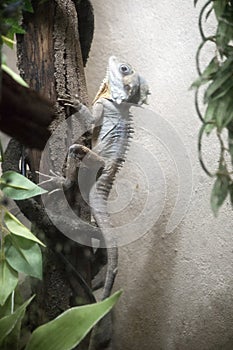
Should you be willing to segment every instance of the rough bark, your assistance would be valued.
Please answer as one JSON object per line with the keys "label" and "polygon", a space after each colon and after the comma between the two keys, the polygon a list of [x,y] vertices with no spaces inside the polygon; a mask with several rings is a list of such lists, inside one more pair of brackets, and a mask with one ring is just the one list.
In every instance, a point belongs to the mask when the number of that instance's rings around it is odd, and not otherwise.
{"label": "rough bark", "polygon": [[[63,104],[58,102],[58,98],[68,98],[73,99],[76,95],[83,103],[88,104],[82,57],[79,40],[77,15],[74,3],[70,0],[56,0],[46,2],[42,5],[38,5],[38,1],[33,1],[34,14],[24,14],[23,23],[27,34],[18,37],[18,65],[21,74],[30,87],[39,92],[55,104],[57,117],[50,128],[53,132],[69,115],[69,111]],[[40,286],[36,286],[38,297],[33,309],[40,311],[35,315],[32,308],[31,326],[35,328],[39,324],[55,317],[66,309],[75,304],[81,304],[94,301],[93,295],[88,290],[91,280],[91,262],[93,255],[89,248],[81,246],[61,234],[51,223],[39,201],[31,199],[27,201],[22,201],[18,204],[23,212],[45,235],[48,247],[59,247],[59,251],[55,249],[47,249],[46,252],[43,282]],[[61,172],[64,160],[61,156],[65,154],[68,146],[72,143],[75,135],[65,130],[61,134],[59,140],[51,141],[48,148],[48,160],[43,169],[46,173],[50,168]],[[4,170],[18,168],[18,164],[21,153],[20,146],[13,140],[8,147]],[[38,169],[41,155],[38,151],[33,150],[28,153],[28,162],[32,175]],[[94,234],[99,232],[98,228],[92,228],[84,223],[73,222],[61,217],[68,224],[75,230],[85,230],[90,231]],[[82,219],[88,221],[90,217],[90,212],[85,202],[80,199],[79,208]],[[87,146],[88,142],[84,135],[83,141]],[[14,159],[11,165],[9,159]],[[65,246],[67,251],[62,251]]]}

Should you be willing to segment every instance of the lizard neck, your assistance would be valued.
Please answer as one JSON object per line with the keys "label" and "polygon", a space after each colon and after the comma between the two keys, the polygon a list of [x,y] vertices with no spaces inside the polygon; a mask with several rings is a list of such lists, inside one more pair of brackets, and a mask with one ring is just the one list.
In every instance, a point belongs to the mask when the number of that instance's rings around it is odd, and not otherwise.
{"label": "lizard neck", "polygon": [[100,98],[111,99],[111,96],[110,87],[108,83],[104,81],[96,95],[92,103],[94,105]]}

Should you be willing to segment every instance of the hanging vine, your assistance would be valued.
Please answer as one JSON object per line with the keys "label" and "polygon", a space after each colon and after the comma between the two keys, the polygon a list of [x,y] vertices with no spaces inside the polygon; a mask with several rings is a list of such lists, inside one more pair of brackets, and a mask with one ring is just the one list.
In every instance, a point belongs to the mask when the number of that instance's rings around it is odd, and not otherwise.
{"label": "hanging vine", "polygon": [[[197,113],[202,123],[199,133],[198,146],[198,153],[201,166],[208,176],[215,178],[211,196],[211,206],[215,216],[229,194],[233,206],[233,0],[208,0],[202,8],[200,12],[198,24],[202,41],[197,51],[196,58],[196,65],[199,78],[191,85],[195,90],[195,104]],[[209,170],[204,161],[202,151],[203,137],[215,131],[220,147],[220,151],[218,163],[218,167],[215,172]],[[212,43],[215,47],[215,51],[214,56],[204,70],[201,70],[200,63],[200,56],[207,43]],[[206,36],[203,24],[206,19],[206,22],[213,11],[217,20],[216,31],[212,36]],[[204,98],[203,100],[205,107],[204,113],[201,112],[199,94],[200,86],[207,84],[204,93]],[[194,0],[195,6],[199,0]]]}

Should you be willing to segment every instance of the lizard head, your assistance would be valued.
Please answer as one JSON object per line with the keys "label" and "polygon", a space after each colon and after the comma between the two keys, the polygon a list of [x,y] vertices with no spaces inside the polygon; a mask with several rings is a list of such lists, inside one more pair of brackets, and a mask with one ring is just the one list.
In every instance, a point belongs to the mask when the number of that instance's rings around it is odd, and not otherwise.
{"label": "lizard head", "polygon": [[147,83],[144,78],[139,75],[132,67],[130,64],[121,62],[114,56],[111,56],[109,59],[107,71],[107,75],[102,84],[101,87],[94,100],[94,102],[101,97],[105,98],[110,99],[119,104],[123,102],[135,103],[140,105],[147,102],[147,97],[149,94],[149,88]]}
{"label": "lizard head", "polygon": [[120,103],[124,101],[137,104],[142,104],[147,102],[147,97],[149,93],[149,88],[144,78],[139,75],[130,64],[121,62],[114,56],[109,57],[108,74],[108,81],[111,97],[115,102]]}

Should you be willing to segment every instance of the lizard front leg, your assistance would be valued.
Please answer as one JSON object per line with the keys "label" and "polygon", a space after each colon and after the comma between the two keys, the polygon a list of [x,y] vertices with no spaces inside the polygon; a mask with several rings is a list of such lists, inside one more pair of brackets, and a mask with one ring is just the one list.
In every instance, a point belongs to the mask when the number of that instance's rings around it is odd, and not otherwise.
{"label": "lizard front leg", "polygon": [[94,117],[87,106],[80,102],[80,101],[76,96],[72,99],[66,98],[59,98],[58,101],[59,102],[65,106],[70,108],[71,110],[70,115],[71,115],[78,119],[83,126],[85,126],[85,130],[88,131],[92,131],[93,126],[95,122],[95,118]]}
{"label": "lizard front leg", "polygon": [[102,157],[95,153],[85,146],[78,144],[74,144],[69,147],[65,169],[64,173],[64,177],[55,173],[51,169],[51,175],[44,174],[39,172],[36,172],[41,176],[45,178],[39,185],[48,190],[50,194],[56,190],[63,189],[65,191],[69,190],[74,184],[78,184],[78,172],[79,168],[83,166],[95,172],[97,172],[104,168],[105,162]]}

